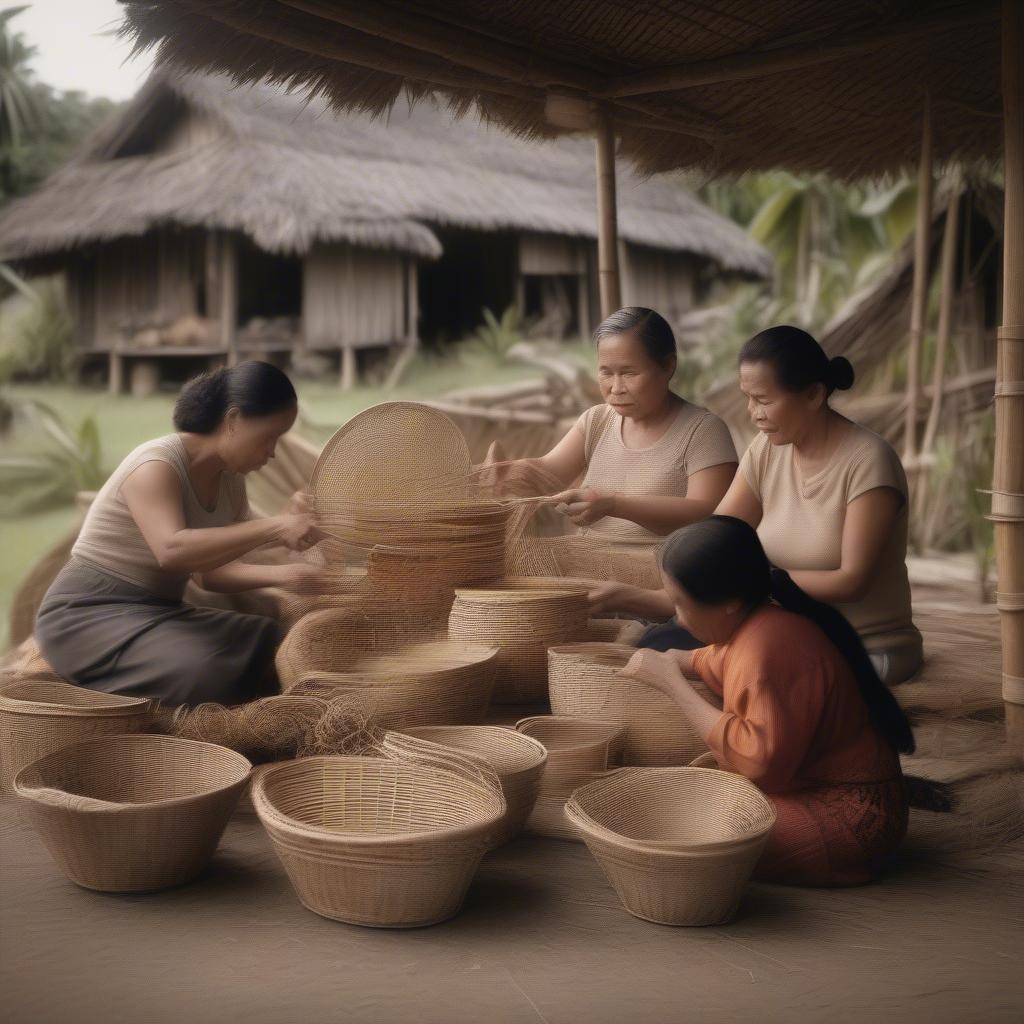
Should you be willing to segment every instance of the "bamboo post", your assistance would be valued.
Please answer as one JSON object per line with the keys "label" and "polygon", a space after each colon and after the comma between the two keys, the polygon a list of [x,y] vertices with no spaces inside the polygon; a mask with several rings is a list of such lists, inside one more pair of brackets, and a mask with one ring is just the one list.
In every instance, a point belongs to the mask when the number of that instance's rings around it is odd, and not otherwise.
{"label": "bamboo post", "polygon": [[[1024,62],[1024,7],[1016,0],[1003,0],[1002,73],[1004,128],[1004,230],[1002,324],[998,333],[996,396],[996,434],[992,510],[994,525],[998,581],[997,600],[1001,621],[1003,665],[1002,685],[1004,701],[1024,706]],[[1021,723],[1021,712],[1016,708],[1006,716],[1012,733]]]}
{"label": "bamboo post", "polygon": [[108,366],[108,390],[111,395],[120,395],[124,389],[124,358],[119,350],[122,344],[119,337],[114,343],[109,353]]}
{"label": "bamboo post", "polygon": [[617,208],[615,170],[615,138],[613,120],[606,110],[597,110],[596,115],[596,157],[598,232],[598,264],[601,316],[605,318],[621,307],[621,289],[618,252]]}
{"label": "bamboo post", "polygon": [[405,371],[419,348],[418,321],[419,317],[418,300],[418,270],[415,258],[409,255],[404,262],[404,336],[401,350],[388,375],[385,385],[385,390],[391,390],[398,386]]}
{"label": "bamboo post", "polygon": [[220,299],[220,327],[221,341],[226,353],[226,362],[229,367],[236,365],[238,361],[237,341],[238,297],[237,253],[235,238],[226,232],[222,237],[220,247],[221,267],[219,295]]}
{"label": "bamboo post", "polygon": [[342,391],[351,391],[356,387],[358,374],[357,367],[356,350],[352,344],[342,344],[340,351],[340,373],[339,384]]}
{"label": "bamboo post", "polygon": [[933,156],[930,99],[926,93],[924,103],[918,177],[918,190],[914,253],[914,266],[910,330],[907,369],[904,447],[904,461],[909,473],[915,469],[917,454],[917,420],[921,398],[921,358],[926,327],[929,271],[928,264],[932,201],[932,174]]}

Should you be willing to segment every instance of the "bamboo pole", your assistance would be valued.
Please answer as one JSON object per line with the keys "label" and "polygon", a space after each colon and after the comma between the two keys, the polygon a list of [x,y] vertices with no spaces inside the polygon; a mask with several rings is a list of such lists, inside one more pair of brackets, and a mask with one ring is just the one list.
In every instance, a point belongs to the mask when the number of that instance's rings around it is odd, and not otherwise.
{"label": "bamboo pole", "polygon": [[917,456],[917,423],[921,394],[921,357],[926,327],[929,271],[928,262],[931,228],[933,148],[930,98],[926,93],[923,110],[921,144],[918,175],[918,191],[914,251],[914,264],[910,332],[908,351],[904,445],[904,461],[909,472],[914,469]]}
{"label": "bamboo pole", "polygon": [[[1011,704],[1024,705],[1024,61],[1024,8],[1015,0],[1003,0],[1002,79],[1004,122],[1004,231],[1002,325],[998,334],[996,398],[996,437],[992,513],[995,524],[997,571],[997,605],[1000,611],[1003,660],[1003,698]],[[1014,716],[1020,726],[1020,711],[1016,709],[1007,718],[1012,731]]]}
{"label": "bamboo pole", "polygon": [[598,236],[598,266],[601,314],[603,319],[621,307],[621,287],[619,267],[615,165],[615,136],[612,118],[605,109],[596,112],[596,157]]}
{"label": "bamboo pole", "polygon": [[238,292],[237,257],[235,238],[226,232],[222,237],[220,246],[221,260],[220,291],[220,325],[221,341],[226,353],[226,362],[229,367],[236,365],[238,358],[237,344]]}

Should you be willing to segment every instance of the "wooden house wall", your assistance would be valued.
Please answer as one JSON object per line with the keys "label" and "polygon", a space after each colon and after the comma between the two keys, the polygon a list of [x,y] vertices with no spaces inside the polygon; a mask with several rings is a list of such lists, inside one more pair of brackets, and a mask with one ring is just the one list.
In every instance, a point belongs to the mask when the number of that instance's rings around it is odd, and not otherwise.
{"label": "wooden house wall", "polygon": [[671,322],[691,309],[695,302],[697,261],[693,256],[632,245],[622,246],[623,278],[623,302],[627,305],[643,306],[656,310]]}
{"label": "wooden house wall", "polygon": [[345,347],[356,348],[402,341],[405,337],[405,259],[402,254],[338,245],[316,245],[305,258],[303,281],[303,334],[307,348],[324,350]]}

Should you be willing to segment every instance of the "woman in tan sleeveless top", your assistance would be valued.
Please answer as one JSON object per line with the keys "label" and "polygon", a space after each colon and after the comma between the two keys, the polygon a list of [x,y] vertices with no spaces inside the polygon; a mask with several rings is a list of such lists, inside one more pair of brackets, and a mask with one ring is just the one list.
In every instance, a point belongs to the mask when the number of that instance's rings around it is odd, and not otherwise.
{"label": "woman in tan sleeveless top", "polygon": [[35,632],[42,654],[59,675],[85,686],[106,692],[159,697],[170,705],[204,702],[237,703],[277,689],[270,669],[278,637],[276,622],[265,617],[190,606],[181,600],[190,577],[211,591],[234,592],[271,586],[302,592],[317,586],[317,571],[307,565],[250,565],[239,560],[249,552],[271,543],[304,550],[317,540],[311,515],[299,509],[268,519],[251,519],[243,477],[272,459],[278,439],[295,423],[298,399],[288,378],[272,364],[254,361],[201,376],[185,386],[176,403],[173,418],[177,432],[143,444],[129,454],[104,485],[89,510],[69,562],[51,586],[39,610]]}
{"label": "woman in tan sleeveless top", "polygon": [[[508,472],[512,466],[538,469],[538,475],[566,489],[582,476],[581,485],[556,494],[573,523],[608,542],[654,545],[673,530],[709,515],[725,493],[736,471],[737,457],[728,427],[718,417],[678,396],[669,388],[676,369],[676,342],[670,326],[656,311],[642,307],[626,307],[606,318],[594,333],[598,357],[598,381],[605,403],[588,409],[557,445],[543,457],[498,465],[496,473]],[[500,463],[500,445],[492,445],[487,463]]]}

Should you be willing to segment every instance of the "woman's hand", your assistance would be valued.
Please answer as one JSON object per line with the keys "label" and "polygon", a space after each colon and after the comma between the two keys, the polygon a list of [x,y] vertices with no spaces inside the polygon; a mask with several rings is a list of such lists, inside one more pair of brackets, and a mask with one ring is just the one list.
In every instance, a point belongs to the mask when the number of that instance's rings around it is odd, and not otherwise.
{"label": "woman's hand", "polygon": [[281,567],[283,577],[277,585],[289,593],[311,595],[329,593],[332,588],[333,579],[328,570],[323,567],[303,562],[296,562]]}
{"label": "woman's hand", "polygon": [[291,496],[285,510],[285,515],[292,515],[311,514],[313,510],[312,507],[312,500],[310,494],[304,491],[297,491]]}
{"label": "woman's hand", "polygon": [[636,652],[624,668],[619,671],[617,675],[642,682],[673,697],[684,677],[674,654],[679,652],[659,652],[649,649],[641,649]]}
{"label": "woman's hand", "polygon": [[600,491],[590,488],[575,488],[555,494],[552,499],[565,508],[558,507],[578,526],[589,526],[606,517],[615,515],[616,494]]}
{"label": "woman's hand", "polygon": [[609,581],[595,584],[588,592],[587,597],[590,615],[600,615],[604,613],[628,611],[628,606],[629,595],[633,588],[617,581]]}
{"label": "woman's hand", "polygon": [[310,548],[322,539],[317,529],[314,517],[310,513],[291,514],[287,513],[277,517],[277,532],[278,540],[291,550],[301,551]]}

